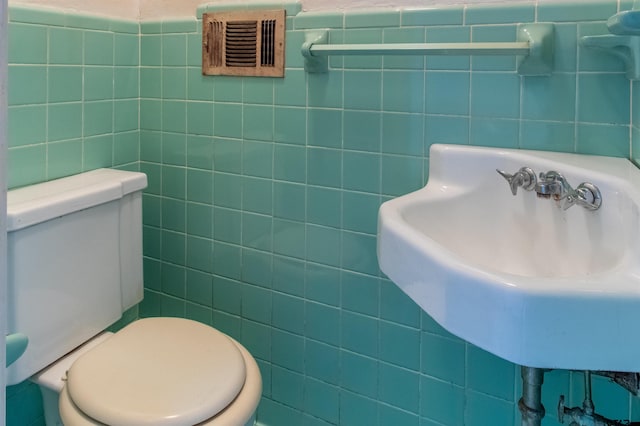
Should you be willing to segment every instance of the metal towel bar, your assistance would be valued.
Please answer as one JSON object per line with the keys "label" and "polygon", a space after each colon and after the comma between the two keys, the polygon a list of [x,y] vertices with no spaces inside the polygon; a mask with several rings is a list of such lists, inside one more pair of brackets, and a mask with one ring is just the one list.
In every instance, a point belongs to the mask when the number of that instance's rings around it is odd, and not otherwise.
{"label": "metal towel bar", "polygon": [[311,31],[306,34],[306,39],[302,47],[302,54],[305,59],[305,69],[309,72],[326,72],[328,68],[327,57],[333,55],[488,55],[519,55],[518,72],[522,75],[547,75],[552,72],[553,62],[553,39],[554,29],[553,24],[519,24],[518,29],[518,40],[514,42],[481,42],[459,43],[400,43],[378,44],[327,44],[328,36],[328,31]]}
{"label": "metal towel bar", "polygon": [[529,42],[513,42],[499,43],[402,43],[380,44],[333,44],[329,45],[315,44],[310,47],[311,56],[348,55],[508,55],[528,55],[530,50]]}

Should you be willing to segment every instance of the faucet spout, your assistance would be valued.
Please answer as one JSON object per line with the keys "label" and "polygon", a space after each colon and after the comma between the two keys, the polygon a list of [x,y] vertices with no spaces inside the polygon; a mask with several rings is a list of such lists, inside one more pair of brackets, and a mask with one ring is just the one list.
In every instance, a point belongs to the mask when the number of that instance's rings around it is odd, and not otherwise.
{"label": "faucet spout", "polygon": [[564,198],[572,189],[562,174],[555,171],[550,171],[545,173],[540,173],[539,177],[540,179],[536,184],[534,188],[538,196],[545,198],[549,198],[552,196],[557,200]]}

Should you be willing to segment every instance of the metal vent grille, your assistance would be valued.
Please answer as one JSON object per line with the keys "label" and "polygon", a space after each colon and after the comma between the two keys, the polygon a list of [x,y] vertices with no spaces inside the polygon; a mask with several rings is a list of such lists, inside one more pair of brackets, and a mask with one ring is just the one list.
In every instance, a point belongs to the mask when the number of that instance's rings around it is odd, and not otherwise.
{"label": "metal vent grille", "polygon": [[224,27],[222,22],[216,21],[212,21],[208,23],[209,27],[208,38],[207,42],[208,42],[210,50],[210,60],[212,66],[218,66],[218,67],[222,65],[223,55],[222,41],[224,40]]}
{"label": "metal vent grille", "polygon": [[225,47],[226,53],[225,58],[226,66],[237,67],[254,67],[258,64],[256,63],[257,53],[257,43],[258,39],[257,32],[257,21],[230,21],[226,23],[226,32]]}
{"label": "metal vent grille", "polygon": [[204,75],[233,75],[277,77],[284,77],[284,32],[285,10],[276,11],[247,11],[212,13],[204,13],[203,18],[203,31],[202,70]]}
{"label": "metal vent grille", "polygon": [[261,60],[261,66],[274,66],[275,62],[275,34],[276,20],[266,20],[262,22],[262,37]]}

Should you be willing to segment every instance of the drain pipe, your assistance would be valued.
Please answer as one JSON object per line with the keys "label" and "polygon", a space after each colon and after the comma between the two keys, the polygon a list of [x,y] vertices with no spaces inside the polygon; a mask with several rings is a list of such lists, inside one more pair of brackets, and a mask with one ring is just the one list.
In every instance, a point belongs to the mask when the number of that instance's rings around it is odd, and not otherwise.
{"label": "drain pipe", "polygon": [[536,368],[521,366],[521,374],[523,382],[522,396],[519,401],[518,406],[522,417],[521,426],[541,426],[541,421],[545,414],[545,409],[541,402],[541,388],[543,383],[545,369]]}

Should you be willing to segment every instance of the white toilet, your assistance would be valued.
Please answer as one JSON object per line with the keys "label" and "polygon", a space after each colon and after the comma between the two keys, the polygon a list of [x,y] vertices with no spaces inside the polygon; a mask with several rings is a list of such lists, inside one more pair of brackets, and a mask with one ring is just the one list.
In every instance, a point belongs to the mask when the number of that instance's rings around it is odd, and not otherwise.
{"label": "white toilet", "polygon": [[10,191],[8,195],[8,332],[25,334],[29,340],[25,353],[6,369],[7,385],[15,384],[29,378],[41,386],[47,425],[125,425],[184,426],[188,425],[253,426],[262,388],[261,376],[255,360],[242,345],[216,329],[194,321],[177,318],[148,318],[135,321],[114,334],[103,331],[121,317],[122,313],[142,300],[142,192],[147,183],[145,174],[107,169],[102,169]]}

